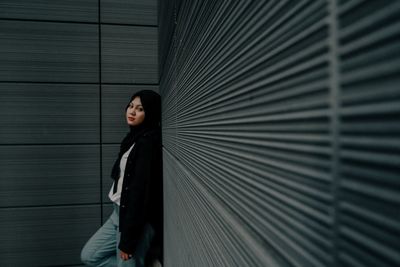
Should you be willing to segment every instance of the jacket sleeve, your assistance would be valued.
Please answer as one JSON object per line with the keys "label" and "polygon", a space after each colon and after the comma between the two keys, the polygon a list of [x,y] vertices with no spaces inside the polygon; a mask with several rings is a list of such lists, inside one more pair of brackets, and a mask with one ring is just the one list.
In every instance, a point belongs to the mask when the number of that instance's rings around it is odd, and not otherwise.
{"label": "jacket sleeve", "polygon": [[137,145],[135,153],[134,162],[130,162],[128,158],[129,170],[125,174],[127,179],[127,183],[124,183],[121,199],[124,198],[124,202],[121,202],[120,211],[120,228],[121,236],[119,245],[119,249],[126,253],[133,254],[140,239],[144,229],[146,214],[146,206],[149,196],[149,187],[152,171],[152,165],[155,146],[151,139],[153,138],[143,138]]}

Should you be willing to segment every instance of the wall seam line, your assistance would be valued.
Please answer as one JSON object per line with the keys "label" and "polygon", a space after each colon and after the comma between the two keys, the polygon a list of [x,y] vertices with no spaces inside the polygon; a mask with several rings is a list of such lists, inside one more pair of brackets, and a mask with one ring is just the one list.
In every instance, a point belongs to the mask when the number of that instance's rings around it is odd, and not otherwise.
{"label": "wall seam line", "polygon": [[102,47],[101,44],[101,0],[98,0],[98,38],[99,52],[98,50],[99,56],[99,119],[100,117],[99,124],[99,129],[100,147],[99,145],[100,151],[100,171],[100,186],[100,212],[100,220],[101,226],[103,223],[103,170],[102,172],[103,166],[102,167],[103,159],[103,146],[102,125],[102,71],[101,50]]}

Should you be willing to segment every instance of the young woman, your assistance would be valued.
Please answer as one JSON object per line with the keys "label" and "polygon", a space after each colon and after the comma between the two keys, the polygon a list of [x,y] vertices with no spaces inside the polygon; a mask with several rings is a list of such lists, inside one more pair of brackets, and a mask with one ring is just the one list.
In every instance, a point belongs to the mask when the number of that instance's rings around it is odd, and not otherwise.
{"label": "young woman", "polygon": [[160,109],[161,103],[159,94],[149,90],[143,90],[133,95],[126,109],[126,120],[131,130],[121,143],[119,154],[112,170],[111,177],[115,180],[109,192],[109,197],[114,204],[114,211],[104,224],[87,242],[81,252],[81,261],[87,265],[99,267],[104,266],[121,266],[140,267],[145,266],[144,262],[147,254],[146,261],[162,257],[162,219],[163,215],[162,208],[162,174],[160,120]]}

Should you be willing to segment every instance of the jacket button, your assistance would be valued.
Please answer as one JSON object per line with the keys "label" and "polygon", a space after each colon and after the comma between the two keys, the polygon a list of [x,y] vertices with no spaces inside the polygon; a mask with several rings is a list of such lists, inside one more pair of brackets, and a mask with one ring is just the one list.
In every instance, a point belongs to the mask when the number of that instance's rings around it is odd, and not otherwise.
{"label": "jacket button", "polygon": [[125,187],[125,190],[128,190],[128,187]]}
{"label": "jacket button", "polygon": [[120,206],[123,208],[125,208],[125,205]]}

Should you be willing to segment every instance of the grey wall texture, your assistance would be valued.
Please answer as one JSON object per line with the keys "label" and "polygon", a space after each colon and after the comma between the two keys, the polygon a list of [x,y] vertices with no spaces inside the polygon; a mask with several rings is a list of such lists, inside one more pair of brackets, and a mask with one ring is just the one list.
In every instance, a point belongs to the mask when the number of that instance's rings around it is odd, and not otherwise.
{"label": "grey wall texture", "polygon": [[400,140],[400,1],[218,1],[214,0],[194,1],[168,0],[159,3],[160,89],[163,100],[163,124],[165,200],[165,266],[268,266],[323,267],[366,266],[392,267],[400,266]]}
{"label": "grey wall texture", "polygon": [[116,0],[79,0],[56,1],[0,0],[0,267],[36,266],[80,266],[80,249],[109,214],[112,208],[107,196],[111,181],[109,176],[120,142],[127,130],[123,110],[129,98],[135,91],[146,88],[158,91],[158,51],[157,0],[128,1]]}

